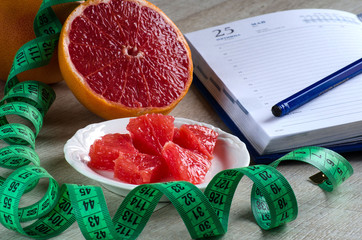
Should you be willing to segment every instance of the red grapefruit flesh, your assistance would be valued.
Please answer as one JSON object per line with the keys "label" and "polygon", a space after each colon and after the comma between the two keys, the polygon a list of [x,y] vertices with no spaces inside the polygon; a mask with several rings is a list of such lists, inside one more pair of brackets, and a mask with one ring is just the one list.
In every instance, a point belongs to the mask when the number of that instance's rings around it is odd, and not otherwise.
{"label": "red grapefruit flesh", "polygon": [[132,139],[134,145],[140,152],[152,155],[160,155],[163,147],[165,143],[173,139],[174,125],[174,116],[166,116],[162,114],[147,114],[136,118],[131,118],[126,128],[131,135]]}
{"label": "red grapefruit flesh", "polygon": [[131,138],[129,134],[113,133],[115,134],[107,134],[96,140],[90,147],[89,153],[90,159],[88,166],[91,168],[102,170],[113,170],[114,166],[114,160],[118,158],[120,152],[129,153],[137,152],[137,149],[133,146]]}
{"label": "red grapefruit flesh", "polygon": [[146,154],[140,153],[121,153],[115,161],[114,173],[114,177],[124,182],[132,184],[139,184],[152,183],[160,181],[164,176],[167,172],[167,167],[160,156],[154,156]]}
{"label": "red grapefruit flesh", "polygon": [[90,110],[102,117],[108,119],[123,117],[137,116],[147,113],[169,113],[186,94],[191,84],[193,69],[190,49],[183,35],[171,20],[157,7],[145,0],[88,0],[82,4],[69,16],[62,29],[59,44],[59,64],[64,79],[71,90],[78,100]]}
{"label": "red grapefruit flesh", "polygon": [[203,182],[206,174],[211,166],[211,162],[203,155],[187,149],[181,147],[173,142],[172,141],[166,143],[162,151],[162,155],[167,164],[170,171],[175,179],[176,180],[188,181],[194,184],[199,184]]}
{"label": "red grapefruit flesh", "polygon": [[134,184],[142,184],[169,180],[170,177],[176,180],[188,181],[194,184],[199,184],[203,182],[205,177],[211,166],[211,160],[218,134],[210,128],[198,125],[189,125],[185,124],[178,128],[174,127],[174,117],[161,114],[147,114],[135,118],[131,118],[126,128],[130,134],[123,134],[117,133],[104,135],[102,138],[95,141],[90,148],[89,154],[91,158],[89,165],[91,168],[105,170],[114,170],[114,177],[124,182]]}
{"label": "red grapefruit flesh", "polygon": [[199,125],[193,125],[183,124],[174,136],[173,141],[182,147],[192,150],[196,151],[201,154],[204,154],[210,161],[213,157],[213,152],[216,142],[218,135],[218,133],[211,129],[207,127]]}

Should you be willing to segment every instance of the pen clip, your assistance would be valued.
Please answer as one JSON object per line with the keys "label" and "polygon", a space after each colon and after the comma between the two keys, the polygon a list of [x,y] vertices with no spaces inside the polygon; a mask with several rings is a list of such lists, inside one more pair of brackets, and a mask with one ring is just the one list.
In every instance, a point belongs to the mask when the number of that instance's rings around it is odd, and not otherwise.
{"label": "pen clip", "polygon": [[322,172],[318,172],[318,173],[311,176],[309,178],[313,183],[318,185],[324,183],[327,179],[328,181],[328,177]]}

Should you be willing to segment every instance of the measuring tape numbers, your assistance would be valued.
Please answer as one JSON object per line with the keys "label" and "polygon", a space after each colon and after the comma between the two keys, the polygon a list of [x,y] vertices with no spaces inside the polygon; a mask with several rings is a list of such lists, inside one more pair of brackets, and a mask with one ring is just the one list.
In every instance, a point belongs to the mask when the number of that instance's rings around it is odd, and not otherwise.
{"label": "measuring tape numbers", "polygon": [[353,174],[353,168],[345,158],[339,154],[331,150],[325,148],[317,147],[312,146],[312,147],[298,149],[291,152],[270,164],[271,166],[276,167],[278,166],[280,162],[287,160],[293,160],[305,162],[312,165],[322,171],[310,177],[311,181],[313,182],[326,191],[331,191],[340,184],[342,183]]}
{"label": "measuring tape numbers", "polygon": [[[97,186],[88,186],[72,184],[63,184],[60,188],[57,182],[40,164],[39,157],[35,151],[35,140],[43,125],[43,118],[55,99],[55,91],[47,85],[34,81],[19,82],[16,76],[21,72],[48,64],[57,45],[59,34],[62,26],[51,8],[52,5],[69,2],[76,2],[73,0],[43,0],[34,22],[34,31],[37,38],[23,45],[16,54],[4,91],[4,97],[0,102],[0,139],[9,145],[0,149],[0,167],[15,170],[8,176],[0,176],[0,221],[3,226],[26,236],[37,239],[47,239],[58,235],[67,229],[76,221],[85,239],[136,239],[141,233],[162,196],[166,195],[181,216],[192,238],[197,239],[223,235],[227,232],[229,214],[232,200],[241,179],[246,176],[253,181],[250,197],[252,210],[256,223],[264,230],[272,229],[295,219],[298,214],[297,200],[291,186],[281,173],[276,169],[280,162],[289,160],[306,162],[321,170],[310,179],[326,191],[331,191],[354,173],[351,165],[340,155],[327,149],[318,147],[304,147],[291,152],[269,165],[257,165],[240,168],[224,170],[215,175],[203,192],[191,183],[180,181],[139,185],[133,189],[122,202],[113,218],[110,216],[102,189]],[[34,189],[41,179],[48,179],[48,188],[39,201],[28,206],[20,207],[20,201],[24,194]],[[26,120],[30,124],[9,123],[7,115],[16,115]],[[22,223],[30,221],[29,225],[24,227]]]}
{"label": "measuring tape numbers", "polygon": [[[164,195],[168,197],[179,213],[193,239],[203,238],[222,235],[227,232],[228,219],[231,203],[238,184],[244,175],[250,178],[254,183],[251,192],[251,207],[257,224],[263,229],[267,230],[291,221],[297,217],[298,211],[297,201],[294,193],[288,182],[274,166],[285,160],[297,160],[320,166],[334,165],[323,173],[331,177],[324,182],[329,181],[335,186],[341,183],[354,172],[346,160],[339,155],[327,149],[315,147],[306,147],[294,151],[279,159],[270,165],[258,165],[221,171],[212,179],[203,193],[193,184],[181,181],[140,185],[130,192],[122,202],[112,220],[108,211],[102,189],[96,186],[86,186],[71,184],[64,184],[59,194],[57,182],[42,167],[26,165],[20,168],[12,173],[5,181],[0,190],[0,222],[6,227],[32,237],[37,238],[56,236],[67,228],[76,220],[82,233],[86,239],[136,239],[142,231],[148,221],[160,198]],[[44,177],[49,178],[50,185],[47,192],[39,202],[28,207],[18,210],[19,199],[29,184]],[[35,219],[32,217],[41,217],[37,221],[24,229],[20,227],[20,222]]]}

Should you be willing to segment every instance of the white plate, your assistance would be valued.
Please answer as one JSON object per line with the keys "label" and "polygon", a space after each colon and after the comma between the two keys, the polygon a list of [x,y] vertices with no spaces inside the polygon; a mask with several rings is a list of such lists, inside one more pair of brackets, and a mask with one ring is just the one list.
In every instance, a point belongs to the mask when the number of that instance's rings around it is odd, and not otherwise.
{"label": "white plate", "polygon": [[[126,196],[137,185],[125,183],[113,178],[113,172],[109,171],[95,171],[88,167],[87,163],[91,160],[88,154],[90,147],[95,140],[108,133],[128,133],[126,127],[129,121],[129,118],[120,118],[122,119],[117,119],[89,125],[86,127],[77,131],[74,136],[67,141],[64,147],[65,158],[70,165],[80,173],[94,180],[99,182],[105,187],[111,191],[122,196]],[[204,183],[196,185],[199,189],[203,191],[209,182],[216,173],[225,169],[244,167],[249,165],[250,161],[249,154],[244,143],[239,140],[240,139],[211,125],[181,118],[175,118],[174,126],[179,127],[183,124],[196,124],[206,126],[214,130],[219,134],[214,151],[214,157],[211,168],[205,177]],[[164,195],[161,201],[169,201]]]}

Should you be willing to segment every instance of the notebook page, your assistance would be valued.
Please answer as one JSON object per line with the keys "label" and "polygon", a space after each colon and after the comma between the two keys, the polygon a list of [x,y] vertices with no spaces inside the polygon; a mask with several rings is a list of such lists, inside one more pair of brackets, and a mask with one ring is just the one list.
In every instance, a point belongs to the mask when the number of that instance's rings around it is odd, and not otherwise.
{"label": "notebook page", "polygon": [[[313,9],[294,10],[270,14],[238,21],[188,34],[186,36],[225,84],[231,93],[245,108],[256,122],[265,131],[267,135],[273,138],[326,128],[360,120],[362,119],[362,111],[355,107],[362,103],[362,76],[358,76],[298,109],[287,116],[280,118],[274,117],[270,110],[274,104],[326,76],[362,57],[362,24],[355,15],[341,11]],[[353,130],[349,132],[338,133],[331,141],[350,136]]]}

